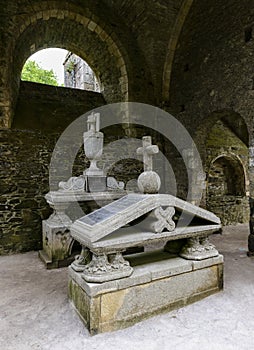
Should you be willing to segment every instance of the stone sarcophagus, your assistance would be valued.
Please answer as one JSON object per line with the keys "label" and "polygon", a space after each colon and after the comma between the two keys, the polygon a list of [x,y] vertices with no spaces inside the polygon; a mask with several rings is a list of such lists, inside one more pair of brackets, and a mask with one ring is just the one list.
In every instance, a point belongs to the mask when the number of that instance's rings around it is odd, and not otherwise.
{"label": "stone sarcophagus", "polygon": [[[69,268],[69,296],[80,316],[92,334],[100,332],[109,331],[128,326],[151,315],[180,306],[199,299],[221,289],[222,283],[223,258],[209,241],[208,236],[221,228],[220,219],[212,213],[168,194],[143,194],[133,193],[123,197],[75,221],[70,228],[71,236],[83,246],[82,253],[72,264]],[[128,255],[124,253],[130,248],[144,246],[144,253]],[[144,300],[147,299],[144,307],[140,307]]]}

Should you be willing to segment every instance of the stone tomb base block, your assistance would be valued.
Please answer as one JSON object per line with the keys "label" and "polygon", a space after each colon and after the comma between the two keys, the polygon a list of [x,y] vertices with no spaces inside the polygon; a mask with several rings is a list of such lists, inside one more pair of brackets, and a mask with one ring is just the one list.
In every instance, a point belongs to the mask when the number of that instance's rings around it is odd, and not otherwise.
{"label": "stone tomb base block", "polygon": [[133,274],[127,278],[101,283],[88,283],[82,277],[82,273],[76,272],[69,266],[69,297],[72,303],[85,325],[92,335],[99,333],[112,331],[127,327],[147,318],[173,309],[178,308],[199,300],[222,289],[223,287],[223,255],[200,261],[193,261],[174,256],[164,252],[156,253],[149,253],[149,263],[147,263],[147,253],[137,255],[128,258],[134,270]]}

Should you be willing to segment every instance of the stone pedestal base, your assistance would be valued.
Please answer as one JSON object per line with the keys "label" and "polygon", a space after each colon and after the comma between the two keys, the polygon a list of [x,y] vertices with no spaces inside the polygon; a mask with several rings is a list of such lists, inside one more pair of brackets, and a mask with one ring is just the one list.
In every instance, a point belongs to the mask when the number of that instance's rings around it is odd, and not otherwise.
{"label": "stone pedestal base", "polygon": [[133,274],[129,277],[118,280],[105,282],[100,284],[96,283],[89,283],[84,280],[81,273],[75,271],[69,266],[69,298],[90,333],[94,334],[116,330],[127,327],[151,316],[180,307],[203,298],[218,291],[223,288],[223,258],[221,255],[200,261],[193,261],[170,255],[168,252],[161,252],[137,254],[127,257],[131,265],[134,269]]}
{"label": "stone pedestal base", "polygon": [[69,229],[65,225],[52,222],[49,220],[45,220],[42,222],[43,234],[43,250],[39,251],[39,256],[40,258],[48,269],[61,267],[68,266],[74,259],[74,257],[70,256],[71,245],[73,241],[73,239],[70,234]]}

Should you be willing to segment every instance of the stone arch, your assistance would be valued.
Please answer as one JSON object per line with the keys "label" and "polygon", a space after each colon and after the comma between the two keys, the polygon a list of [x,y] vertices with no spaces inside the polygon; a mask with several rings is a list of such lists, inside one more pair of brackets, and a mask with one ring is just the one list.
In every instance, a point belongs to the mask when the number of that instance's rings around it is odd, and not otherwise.
{"label": "stone arch", "polygon": [[248,203],[249,187],[249,179],[248,168],[249,158],[248,154],[249,136],[248,126],[242,116],[234,111],[230,110],[221,110],[213,113],[203,120],[197,129],[194,138],[195,142],[198,146],[203,163],[203,166],[206,173],[207,185],[204,191],[204,203],[208,209],[216,213],[221,219],[223,224],[233,224],[239,222],[247,222],[249,217],[249,207]]}
{"label": "stone arch", "polygon": [[73,239],[71,239],[70,243],[67,250],[68,252],[68,256],[72,256],[74,259],[74,256],[80,254],[82,247],[79,242]]}
{"label": "stone arch", "polygon": [[[243,117],[238,113],[229,109],[221,109],[213,112],[203,119],[200,118],[199,123],[193,135],[193,139],[198,149],[203,164],[203,168],[206,174],[206,180],[207,178],[211,162],[218,157],[228,153],[238,155],[234,145],[235,141],[245,149],[243,160],[240,158],[243,166],[247,188],[246,193],[248,194],[250,184],[249,163],[249,156],[248,151],[250,134],[248,125]],[[223,147],[221,143],[223,141],[230,141],[225,134],[221,138],[217,136],[217,145],[211,149],[207,143],[211,132],[216,126],[225,128],[226,133],[230,133],[233,138],[229,147]],[[202,200],[201,202],[204,207],[207,207],[207,185],[203,192]],[[246,207],[247,213],[250,209]]]}
{"label": "stone arch", "polygon": [[[6,72],[6,81],[11,82],[8,96],[10,109],[9,113],[6,114],[6,118],[10,119],[17,98],[19,87],[21,70],[26,60],[30,55],[43,48],[56,47],[68,49],[87,61],[104,85],[104,96],[107,102],[128,101],[129,97],[129,80],[128,75],[132,69],[127,67],[128,58],[125,49],[116,34],[99,18],[87,9],[85,13],[83,8],[79,8],[69,5],[66,9],[67,4],[56,1],[51,2],[43,1],[34,5],[33,9],[29,8],[23,10],[20,15],[14,17],[15,26],[13,30],[12,60]],[[11,121],[6,119],[5,126],[10,126]]]}
{"label": "stone arch", "polygon": [[241,141],[248,147],[249,145],[249,138],[250,136],[249,127],[244,118],[238,113],[232,110],[226,109],[214,111],[200,121],[193,136],[194,141],[198,148],[202,160],[203,160],[205,167],[208,163],[206,162],[207,156],[207,149],[206,144],[209,134],[214,126],[217,122],[222,121],[228,128],[232,130]]}

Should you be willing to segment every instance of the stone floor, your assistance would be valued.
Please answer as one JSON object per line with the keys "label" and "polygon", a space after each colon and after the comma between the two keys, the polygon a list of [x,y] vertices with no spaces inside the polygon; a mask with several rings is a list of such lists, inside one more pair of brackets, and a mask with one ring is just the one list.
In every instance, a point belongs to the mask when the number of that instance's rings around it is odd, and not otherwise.
{"label": "stone floor", "polygon": [[55,270],[46,270],[37,257],[37,252],[0,257],[0,350],[28,350],[32,349],[55,350],[101,350],[132,350],[136,349],[157,350],[177,349],[182,350],[236,350],[253,349],[254,339],[254,302],[254,259],[246,257],[248,229],[247,224],[228,227],[223,229],[223,235],[216,235],[211,239],[225,258],[225,274],[224,291],[181,309],[157,316],[120,331],[102,334],[91,337],[68,302],[67,293],[67,272],[66,268]]}

